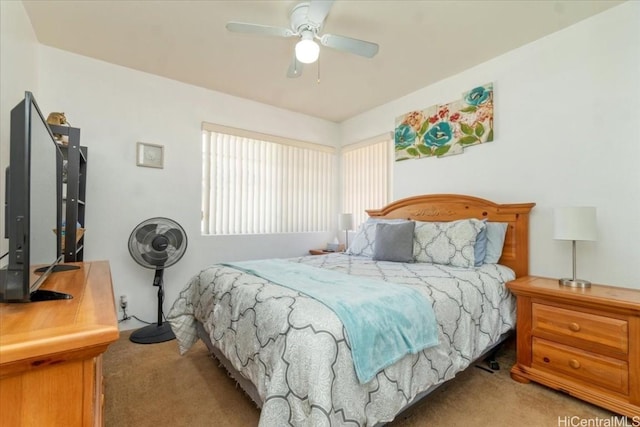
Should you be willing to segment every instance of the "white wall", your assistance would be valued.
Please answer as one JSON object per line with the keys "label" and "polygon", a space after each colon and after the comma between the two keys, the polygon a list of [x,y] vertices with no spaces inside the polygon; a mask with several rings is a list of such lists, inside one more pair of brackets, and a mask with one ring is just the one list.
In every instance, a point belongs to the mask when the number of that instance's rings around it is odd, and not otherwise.
{"label": "white wall", "polygon": [[495,140],[485,145],[468,148],[459,156],[402,161],[394,165],[394,199],[425,193],[459,193],[483,197],[499,203],[532,202],[538,203],[532,212],[530,234],[531,243],[530,273],[554,277],[571,276],[571,243],[552,239],[552,209],[557,206],[597,206],[599,238],[597,242],[578,242],[578,276],[596,282],[640,288],[640,220],[640,67],[640,2],[627,2],[592,18],[344,122],[341,129],[343,144],[355,141],[393,129],[395,117],[412,110],[459,99],[463,91],[488,82],[494,82],[495,106]]}
{"label": "white wall", "polygon": [[[88,172],[86,209],[85,260],[108,259],[111,264],[115,296],[127,294],[130,306],[128,312],[146,320],[155,320],[157,288],[152,287],[153,271],[142,268],[131,257],[126,246],[132,229],[143,220],[157,216],[172,218],[184,227],[189,239],[187,252],[180,262],[165,271],[166,311],[189,277],[214,262],[265,257],[286,257],[306,254],[309,248],[322,247],[334,234],[322,233],[258,236],[200,236],[201,188],[201,123],[205,121],[329,145],[338,145],[338,128],[336,124],[114,65],[41,45],[40,104],[43,111],[64,111],[72,126],[81,127],[81,144],[88,146]],[[136,167],[136,141],[165,145],[164,169]],[[124,328],[139,326],[131,320]]]}
{"label": "white wall", "polygon": [[[4,206],[5,199],[4,188],[4,172],[9,162],[9,130],[10,112],[13,107],[24,98],[25,89],[37,93],[37,78],[38,72],[37,49],[38,43],[28,17],[21,2],[7,1],[0,1],[0,146],[0,171],[2,183],[0,187],[0,207]],[[0,255],[8,250],[8,242],[4,237],[4,208],[0,208]]]}

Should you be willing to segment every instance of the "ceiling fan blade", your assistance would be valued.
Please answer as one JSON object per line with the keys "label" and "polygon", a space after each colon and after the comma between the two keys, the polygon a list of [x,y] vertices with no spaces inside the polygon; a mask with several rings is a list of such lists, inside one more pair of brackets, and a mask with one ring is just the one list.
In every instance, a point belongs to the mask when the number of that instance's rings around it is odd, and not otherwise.
{"label": "ceiling fan blade", "polygon": [[258,24],[236,22],[232,21],[227,23],[226,26],[227,30],[233,32],[253,34],[257,34],[280,37],[293,37],[295,34],[292,30],[287,28],[270,26]]}
{"label": "ceiling fan blade", "polygon": [[317,28],[322,25],[332,6],[333,0],[311,0],[307,14],[307,19]]}
{"label": "ceiling fan blade", "polygon": [[328,34],[324,34],[320,39],[320,43],[325,46],[339,50],[348,52],[365,57],[370,58],[374,57],[378,52],[379,48],[378,44],[343,36]]}
{"label": "ceiling fan blade", "polygon": [[299,61],[297,59],[294,52],[293,58],[288,69],[287,76],[287,77],[292,78],[296,78],[301,76],[303,71],[303,64]]}

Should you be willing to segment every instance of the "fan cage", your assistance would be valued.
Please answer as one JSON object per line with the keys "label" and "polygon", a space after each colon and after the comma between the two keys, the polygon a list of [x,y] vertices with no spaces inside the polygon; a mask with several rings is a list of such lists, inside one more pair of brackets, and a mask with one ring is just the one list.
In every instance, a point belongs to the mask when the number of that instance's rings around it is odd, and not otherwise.
{"label": "fan cage", "polygon": [[[146,220],[137,225],[133,230],[130,236],[128,245],[130,254],[135,261],[143,267],[151,269],[166,268],[172,266],[180,260],[186,251],[187,245],[187,235],[183,228],[175,221],[171,219],[163,217],[154,217]],[[160,243],[163,248],[165,243],[167,247],[160,250],[153,247],[154,239],[156,244]]]}

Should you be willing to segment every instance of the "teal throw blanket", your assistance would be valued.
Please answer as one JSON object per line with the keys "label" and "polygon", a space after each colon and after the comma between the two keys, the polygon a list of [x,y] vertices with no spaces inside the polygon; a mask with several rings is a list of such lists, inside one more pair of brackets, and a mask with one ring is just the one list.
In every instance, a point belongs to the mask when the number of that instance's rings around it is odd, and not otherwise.
{"label": "teal throw blanket", "polygon": [[321,302],[334,311],[345,327],[349,339],[356,373],[361,383],[369,382],[380,371],[408,354],[414,354],[438,343],[438,328],[431,304],[420,292],[407,286],[373,279],[360,277],[283,260],[259,260],[228,263],[224,265],[258,276],[280,285],[303,293]]}

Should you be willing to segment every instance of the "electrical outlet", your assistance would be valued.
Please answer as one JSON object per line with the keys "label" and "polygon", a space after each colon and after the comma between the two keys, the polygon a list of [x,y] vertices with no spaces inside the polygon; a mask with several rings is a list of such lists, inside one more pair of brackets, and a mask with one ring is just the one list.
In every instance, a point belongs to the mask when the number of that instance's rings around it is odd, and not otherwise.
{"label": "electrical outlet", "polygon": [[120,298],[120,305],[121,311],[125,311],[128,305],[127,295],[121,295]]}

